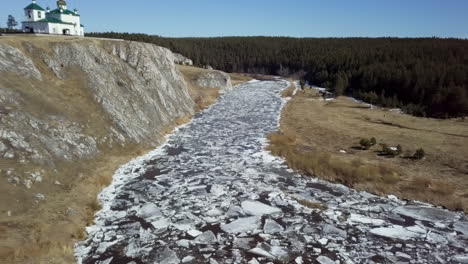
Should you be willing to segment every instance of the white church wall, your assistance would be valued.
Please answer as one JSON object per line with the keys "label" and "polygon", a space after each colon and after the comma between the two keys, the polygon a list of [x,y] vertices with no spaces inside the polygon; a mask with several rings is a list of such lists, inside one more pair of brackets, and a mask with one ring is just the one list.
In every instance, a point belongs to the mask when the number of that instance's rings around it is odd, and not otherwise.
{"label": "white church wall", "polygon": [[78,23],[79,25],[80,21],[80,17],[79,16],[67,15],[61,15],[60,18],[63,22],[70,23]]}
{"label": "white church wall", "polygon": [[48,34],[49,32],[49,28],[48,24],[50,23],[40,22],[23,22],[23,31],[26,32],[31,32],[30,29],[33,28],[34,33],[44,34]]}
{"label": "white church wall", "polygon": [[26,21],[36,21],[41,20],[47,17],[45,11],[36,10],[28,9],[29,10],[25,10],[25,13]]}
{"label": "white church wall", "polygon": [[63,35],[64,30],[67,29],[69,30],[69,34],[72,35],[76,35],[75,32],[74,26],[73,25],[61,24],[50,23],[50,30],[51,34]]}

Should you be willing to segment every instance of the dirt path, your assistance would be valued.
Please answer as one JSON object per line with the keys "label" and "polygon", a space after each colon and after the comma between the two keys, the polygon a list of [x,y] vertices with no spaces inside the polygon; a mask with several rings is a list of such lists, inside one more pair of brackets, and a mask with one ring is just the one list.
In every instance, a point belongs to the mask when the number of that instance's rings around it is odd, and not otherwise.
{"label": "dirt path", "polygon": [[89,238],[76,246],[76,253],[79,263],[124,264],[147,263],[313,263],[329,264],[343,263],[468,263],[468,221],[464,214],[447,211],[419,203],[401,201],[394,197],[384,198],[300,175],[287,168],[282,160],[264,152],[265,135],[278,129],[278,118],[284,102],[280,97],[280,91],[289,85],[283,81],[257,81],[242,85],[225,95],[212,107],[195,118],[193,122],[175,132],[164,146],[122,167],[115,175],[113,184],[101,194],[104,209],[97,214],[94,225],[88,228]]}

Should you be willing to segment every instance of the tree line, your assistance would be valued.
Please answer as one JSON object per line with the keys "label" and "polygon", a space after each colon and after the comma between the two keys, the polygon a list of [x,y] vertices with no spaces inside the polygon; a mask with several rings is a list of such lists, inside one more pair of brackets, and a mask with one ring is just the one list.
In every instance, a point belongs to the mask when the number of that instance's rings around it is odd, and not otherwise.
{"label": "tree line", "polygon": [[464,116],[468,115],[468,40],[458,39],[423,38],[299,38],[277,37],[231,37],[209,38],[167,38],[151,35],[108,32],[109,33],[88,33],[87,36],[124,39],[152,43],[168,48],[193,60],[195,64],[200,66],[209,65],[224,71],[288,76],[295,75],[315,85],[327,88],[339,95],[350,95],[370,103],[395,108],[400,108],[413,115],[443,118]]}

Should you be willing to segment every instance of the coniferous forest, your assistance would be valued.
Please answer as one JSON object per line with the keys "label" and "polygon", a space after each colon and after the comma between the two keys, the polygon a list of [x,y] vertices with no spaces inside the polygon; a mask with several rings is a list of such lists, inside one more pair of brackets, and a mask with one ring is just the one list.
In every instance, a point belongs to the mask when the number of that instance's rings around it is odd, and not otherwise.
{"label": "coniferous forest", "polygon": [[277,37],[232,37],[210,38],[167,38],[142,34],[110,33],[90,33],[86,36],[124,39],[152,43],[168,48],[193,60],[195,65],[201,66],[208,65],[227,72],[238,72],[288,76],[295,75],[315,85],[328,88],[339,95],[350,95],[370,103],[395,108],[401,108],[409,114],[440,118],[458,117],[468,115],[468,40],[456,39],[422,38],[299,38]]}

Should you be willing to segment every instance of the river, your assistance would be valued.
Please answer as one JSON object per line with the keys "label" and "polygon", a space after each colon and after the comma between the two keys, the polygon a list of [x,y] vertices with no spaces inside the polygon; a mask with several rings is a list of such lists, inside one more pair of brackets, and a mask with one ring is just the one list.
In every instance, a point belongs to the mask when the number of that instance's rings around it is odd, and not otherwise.
{"label": "river", "polygon": [[78,263],[120,264],[161,263],[165,264],[180,263],[316,263],[325,264],[348,263],[468,263],[468,221],[463,213],[449,211],[414,201],[402,201],[393,196],[381,197],[302,175],[288,168],[282,160],[265,151],[267,133],[278,130],[280,112],[286,101],[278,93],[290,85],[284,80],[273,81],[254,81],[238,86],[232,91],[222,96],[216,104],[194,118],[192,122],[177,129],[163,146],[121,167],[116,173],[112,184],[101,193],[102,210],[96,214],[95,225],[88,227],[89,238],[77,244],[75,251]]}

